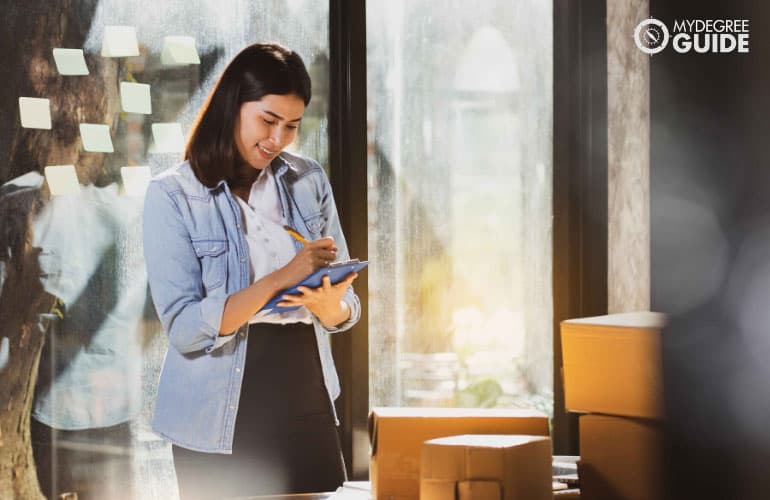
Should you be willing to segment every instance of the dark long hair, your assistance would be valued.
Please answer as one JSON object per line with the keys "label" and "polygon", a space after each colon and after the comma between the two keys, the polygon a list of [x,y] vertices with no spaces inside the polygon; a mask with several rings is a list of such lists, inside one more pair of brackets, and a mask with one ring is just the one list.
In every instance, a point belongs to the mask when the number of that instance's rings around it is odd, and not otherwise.
{"label": "dark long hair", "polygon": [[206,186],[213,187],[222,179],[237,186],[238,166],[243,163],[234,141],[234,131],[241,104],[251,101],[257,101],[269,94],[281,95],[294,94],[301,98],[307,106],[311,98],[311,81],[301,57],[295,52],[275,43],[258,43],[247,47],[232,60],[219,78],[194,122],[185,151],[185,159],[189,161],[196,176]]}

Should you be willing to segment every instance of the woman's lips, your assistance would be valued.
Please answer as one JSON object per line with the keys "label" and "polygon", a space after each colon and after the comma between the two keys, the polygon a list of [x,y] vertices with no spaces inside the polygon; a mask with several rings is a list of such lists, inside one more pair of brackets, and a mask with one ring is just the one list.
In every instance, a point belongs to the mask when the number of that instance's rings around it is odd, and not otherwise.
{"label": "woman's lips", "polygon": [[259,145],[258,144],[256,148],[262,158],[266,159],[271,159],[275,156],[276,152],[274,152]]}

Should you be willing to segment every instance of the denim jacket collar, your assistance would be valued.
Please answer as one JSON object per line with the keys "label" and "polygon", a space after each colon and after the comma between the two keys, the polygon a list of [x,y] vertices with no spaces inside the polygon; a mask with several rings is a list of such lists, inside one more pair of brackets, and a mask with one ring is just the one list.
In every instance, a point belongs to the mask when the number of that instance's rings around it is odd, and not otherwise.
{"label": "denim jacket collar", "polygon": [[[266,168],[271,168],[277,180],[293,165],[280,153],[277,157],[272,160],[270,165]],[[205,187],[210,192],[212,192],[223,187],[226,183],[225,179],[221,179],[217,184],[211,187]]]}

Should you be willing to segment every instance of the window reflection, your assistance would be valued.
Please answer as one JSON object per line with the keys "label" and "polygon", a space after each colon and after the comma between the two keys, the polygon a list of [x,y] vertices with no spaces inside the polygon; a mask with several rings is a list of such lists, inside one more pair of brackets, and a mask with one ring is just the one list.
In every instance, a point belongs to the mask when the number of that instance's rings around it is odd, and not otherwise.
{"label": "window reflection", "polygon": [[429,2],[389,2],[367,1],[367,59],[369,110],[369,245],[372,263],[370,278],[371,405],[450,406],[526,406],[552,412],[551,216],[551,5],[540,2],[480,2],[471,9],[454,2],[439,10]]}
{"label": "window reflection", "polygon": [[[315,89],[294,149],[327,163],[328,44],[328,3],[309,0],[251,2],[247,0],[200,1],[102,0],[83,7],[60,2],[33,0],[24,5],[11,6],[2,28],[25,43],[0,48],[13,74],[3,93],[3,102],[13,102],[18,114],[18,97],[49,98],[52,129],[23,129],[18,119],[0,123],[0,143],[9,156],[0,165],[0,291],[0,376],[17,392],[7,393],[17,415],[24,411],[25,383],[29,381],[39,352],[39,378],[30,407],[37,474],[48,498],[70,491],[83,498],[174,498],[177,489],[169,446],[150,431],[149,418],[166,341],[148,298],[142,252],[140,220],[147,170],[154,174],[178,162],[180,153],[154,151],[153,124],[178,123],[185,134],[222,67],[245,45],[261,40],[274,40],[300,51],[311,72]],[[101,56],[106,26],[134,26],[139,56],[109,58]],[[80,188],[56,197],[42,173],[50,165],[73,165]],[[53,48],[83,49],[88,76],[60,75],[53,57]],[[80,123],[108,125],[114,153],[84,151]],[[125,95],[126,84],[150,85],[150,103],[146,102],[146,87],[132,87],[142,94]],[[15,436],[3,423],[2,437],[7,450]],[[189,52],[192,38],[198,61]],[[109,50],[122,50],[119,40]]]}

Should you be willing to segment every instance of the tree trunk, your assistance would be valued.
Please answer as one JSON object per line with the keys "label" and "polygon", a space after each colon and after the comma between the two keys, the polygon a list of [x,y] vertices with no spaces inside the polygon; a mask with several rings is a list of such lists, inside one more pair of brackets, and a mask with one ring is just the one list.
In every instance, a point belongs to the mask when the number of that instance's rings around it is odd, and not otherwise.
{"label": "tree trunk", "polygon": [[[38,324],[36,311],[52,307],[53,300],[48,300],[39,284],[39,269],[36,252],[24,240],[22,250],[7,264],[0,305],[0,323],[3,335],[10,339],[10,349],[8,361],[1,374],[0,400],[3,404],[0,414],[0,498],[15,499],[27,499],[42,498],[38,485],[31,445],[29,420],[39,360],[45,338]],[[27,222],[38,195],[34,193],[16,196],[12,207],[9,202],[4,203],[3,218],[9,215],[18,216]]]}
{"label": "tree trunk", "polygon": [[[95,0],[28,0],[7,5],[0,21],[0,67],[4,68],[4,88],[0,97],[0,146],[0,184],[32,171],[41,172],[48,165],[75,164],[80,182],[84,184],[97,183],[104,174],[103,155],[83,152],[78,130],[79,122],[114,124],[117,101],[117,61],[86,54],[90,75],[81,77],[62,76],[57,73],[52,54],[52,48],[82,48],[97,4]],[[8,337],[10,350],[7,365],[0,361],[0,499],[41,499],[30,441],[30,414],[40,356],[45,339],[45,326],[40,323],[40,314],[50,312],[55,300],[44,292],[40,283],[40,269],[37,259],[39,250],[32,247],[30,229],[34,215],[49,196],[45,186],[40,190],[11,193],[6,191],[0,199],[0,273],[0,338]],[[42,97],[51,99],[52,130],[24,129],[20,125],[18,97]]]}

